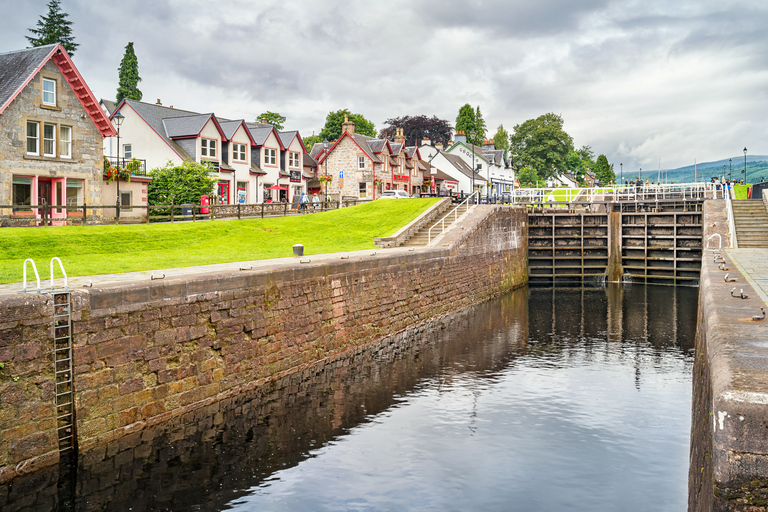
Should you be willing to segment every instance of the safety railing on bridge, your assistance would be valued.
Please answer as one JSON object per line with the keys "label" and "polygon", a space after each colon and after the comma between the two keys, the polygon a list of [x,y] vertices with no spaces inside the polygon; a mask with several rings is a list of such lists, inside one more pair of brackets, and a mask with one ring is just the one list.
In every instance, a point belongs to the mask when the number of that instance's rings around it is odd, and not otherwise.
{"label": "safety railing on bridge", "polygon": [[428,229],[428,241],[427,245],[430,245],[432,240],[432,231],[440,225],[440,234],[445,233],[445,228],[446,220],[453,216],[453,223],[458,219],[460,209],[464,208],[465,213],[469,211],[470,206],[478,203],[479,193],[477,191],[470,195],[450,212]]}
{"label": "safety railing on bridge", "polygon": [[615,186],[584,188],[567,188],[563,187],[547,188],[528,188],[518,189],[512,194],[513,204],[524,205],[541,205],[546,204],[550,207],[556,207],[568,208],[570,203],[595,203],[671,201],[672,200],[692,201],[725,197],[725,191],[722,184],[700,182],[700,183],[662,184],[620,185]]}

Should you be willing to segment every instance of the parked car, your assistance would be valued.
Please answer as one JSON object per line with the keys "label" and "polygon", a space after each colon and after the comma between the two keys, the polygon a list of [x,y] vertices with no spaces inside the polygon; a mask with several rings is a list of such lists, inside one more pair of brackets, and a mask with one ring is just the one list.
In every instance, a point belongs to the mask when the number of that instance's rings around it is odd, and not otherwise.
{"label": "parked car", "polygon": [[408,198],[410,197],[407,191],[401,190],[388,190],[381,193],[380,198]]}

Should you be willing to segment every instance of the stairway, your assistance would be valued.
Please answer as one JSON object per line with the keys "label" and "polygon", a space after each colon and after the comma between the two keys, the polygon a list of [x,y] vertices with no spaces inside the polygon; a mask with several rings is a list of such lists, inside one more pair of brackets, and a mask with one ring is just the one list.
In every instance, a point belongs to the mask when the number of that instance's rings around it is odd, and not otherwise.
{"label": "stairway", "polygon": [[[418,231],[405,242],[401,246],[412,247],[423,247],[427,245],[429,240],[429,230],[435,223],[439,221],[457,206],[449,201],[447,201],[440,210],[434,217],[434,219]],[[454,223],[454,217],[453,215],[445,220],[445,230]],[[432,236],[433,238],[440,234],[442,230],[440,226],[432,230]],[[459,213],[459,217],[464,213],[465,207],[462,207]]]}
{"label": "stairway", "polygon": [[732,200],[736,239],[739,248],[759,247],[768,248],[768,212],[765,205],[762,200],[746,199]]}

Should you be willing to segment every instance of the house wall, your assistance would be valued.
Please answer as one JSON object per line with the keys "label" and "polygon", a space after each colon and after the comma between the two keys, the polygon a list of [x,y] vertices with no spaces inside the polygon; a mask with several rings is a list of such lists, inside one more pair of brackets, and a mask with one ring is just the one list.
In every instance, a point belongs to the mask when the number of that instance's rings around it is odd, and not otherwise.
{"label": "house wall", "polygon": [[[263,145],[259,149],[259,167],[268,174],[261,176],[259,180],[261,184],[268,184],[286,186],[290,185],[288,177],[281,177],[279,173],[280,151],[280,144],[273,130],[265,140]],[[266,153],[265,149],[275,149],[276,163],[268,165],[265,163],[266,159]],[[272,191],[273,202],[279,198],[279,191]]]}
{"label": "house wall", "polygon": [[[284,152],[285,157],[285,169],[289,171],[297,171],[301,172],[303,167],[303,148],[298,138],[294,137],[290,144]],[[292,201],[295,194],[294,188],[297,186],[301,187],[301,192],[307,192],[306,180],[302,178],[300,183],[291,182],[289,177],[286,181],[290,182],[290,199]],[[293,152],[298,154],[298,166],[290,166],[289,152]]]}
{"label": "house wall", "polygon": [[[134,178],[129,182],[120,180],[120,189],[121,193],[130,191],[132,195],[132,205],[143,206],[147,206],[147,188],[149,180]],[[117,181],[103,181],[102,200],[104,205],[115,205],[117,197]],[[146,209],[142,208],[137,208],[129,210],[121,209],[120,213],[121,217],[142,217],[146,215]],[[102,211],[105,217],[114,217],[115,209]]]}
{"label": "house wall", "polygon": [[[357,198],[359,190],[358,181],[368,181],[368,191],[373,184],[372,173],[373,168],[370,159],[366,156],[368,163],[365,171],[357,171],[358,161],[358,156],[364,156],[365,154],[350,137],[344,137],[329,154],[327,163],[329,175],[333,176],[333,181],[328,187],[329,195]],[[342,172],[344,177],[339,177]]]}
{"label": "house wall", "polygon": [[[54,62],[50,59],[0,116],[0,204],[8,205],[12,204],[12,175],[35,176],[42,178],[62,178],[83,180],[83,192],[85,201],[92,204],[100,204],[102,195],[103,156],[102,151],[103,138],[79,100],[66,81]],[[42,156],[42,123],[46,122],[54,124],[72,127],[72,158],[34,156],[26,155],[27,120],[40,122],[40,147]],[[57,81],[57,106],[53,108],[42,105],[42,77],[53,79]],[[59,141],[57,132],[57,152]]]}
{"label": "house wall", "polygon": [[[169,146],[167,142],[150,127],[127,103],[119,110],[125,118],[120,127],[120,155],[123,155],[123,145],[132,144],[132,157],[145,160],[147,171],[157,168],[164,167],[169,160],[175,165],[180,165],[184,160]],[[106,155],[116,157],[116,137],[104,138],[103,147]]]}
{"label": "house wall", "polygon": [[[244,182],[248,183],[246,196],[244,202],[246,204],[256,203],[259,196],[257,188],[257,181],[256,177],[250,174],[251,151],[251,143],[244,127],[241,125],[234,133],[229,144],[229,153],[228,162],[231,167],[235,169],[235,173],[220,173],[223,174],[229,174],[232,181],[233,201],[234,204],[238,203],[237,188],[237,182]],[[233,152],[232,145],[235,143],[246,145],[246,162],[241,162],[235,161],[232,156]]]}

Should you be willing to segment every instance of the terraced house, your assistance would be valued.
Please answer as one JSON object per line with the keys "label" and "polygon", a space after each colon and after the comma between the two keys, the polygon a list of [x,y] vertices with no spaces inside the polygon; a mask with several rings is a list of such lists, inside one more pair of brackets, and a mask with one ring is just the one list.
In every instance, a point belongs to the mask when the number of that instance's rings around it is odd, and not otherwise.
{"label": "terraced house", "polygon": [[[3,216],[29,220],[34,225],[41,216],[43,209],[30,207],[44,204],[54,206],[93,204],[102,204],[105,186],[102,151],[103,137],[115,135],[115,130],[64,48],[59,43],[40,47],[9,52],[0,54],[0,205],[15,205],[14,209],[3,209]],[[72,213],[63,208],[53,208],[49,213],[54,222],[64,222]]]}
{"label": "terraced house", "polygon": [[114,136],[104,140],[104,152],[111,156],[126,155],[144,161],[147,169],[163,167],[170,161],[174,166],[186,161],[207,162],[217,176],[216,199],[222,204],[248,204],[271,200],[290,200],[307,190],[307,182],[312,176],[303,171],[303,155],[306,151],[298,131],[277,132],[273,125],[221,118],[212,113],[203,114],[162,105],[160,101],[155,104],[125,99],[116,105],[102,99],[102,104],[112,119],[119,112],[123,117],[120,132],[120,149]]}
{"label": "terraced house", "polygon": [[317,162],[318,174],[330,176],[332,180],[328,186],[328,195],[335,198],[377,199],[383,190],[404,190],[411,194],[420,192],[424,183],[424,174],[427,169],[421,159],[419,147],[404,147],[405,138],[400,128],[393,142],[355,133],[355,124],[345,116],[341,136],[326,148],[320,143],[314,146],[310,154]]}

